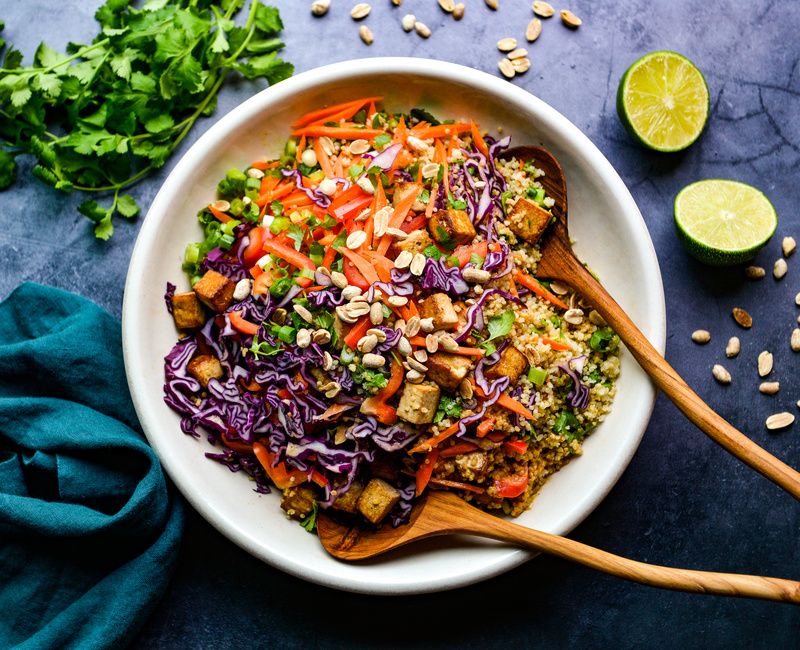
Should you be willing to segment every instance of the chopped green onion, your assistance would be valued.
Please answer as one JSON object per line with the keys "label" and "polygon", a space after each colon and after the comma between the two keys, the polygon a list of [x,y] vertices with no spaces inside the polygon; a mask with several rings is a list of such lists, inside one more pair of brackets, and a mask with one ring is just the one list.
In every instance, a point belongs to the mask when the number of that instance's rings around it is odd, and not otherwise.
{"label": "chopped green onion", "polygon": [[543,385],[547,377],[547,371],[533,366],[530,366],[528,373],[528,380],[535,385],[539,386]]}

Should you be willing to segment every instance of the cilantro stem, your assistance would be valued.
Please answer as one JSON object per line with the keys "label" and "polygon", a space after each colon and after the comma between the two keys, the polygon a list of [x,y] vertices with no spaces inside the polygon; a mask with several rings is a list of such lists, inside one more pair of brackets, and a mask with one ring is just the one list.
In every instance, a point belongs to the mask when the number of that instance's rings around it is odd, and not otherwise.
{"label": "cilantro stem", "polygon": [[85,46],[72,55],[57,63],[49,67],[29,68],[14,68],[8,69],[4,68],[0,68],[0,73],[8,73],[17,74],[24,71],[24,74],[39,73],[46,73],[51,71],[78,58],[83,57],[86,53],[109,44],[109,39],[107,38],[89,46]]}

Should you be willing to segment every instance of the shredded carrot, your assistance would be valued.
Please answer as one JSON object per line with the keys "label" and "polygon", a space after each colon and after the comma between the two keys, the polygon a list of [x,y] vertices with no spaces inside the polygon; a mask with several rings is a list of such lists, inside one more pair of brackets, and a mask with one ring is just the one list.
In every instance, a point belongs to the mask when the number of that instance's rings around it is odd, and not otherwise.
{"label": "shredded carrot", "polygon": [[434,183],[431,190],[429,200],[425,212],[425,216],[429,221],[434,211],[436,201],[436,197],[438,193],[438,183]]}
{"label": "shredded carrot", "polygon": [[469,442],[464,442],[455,444],[442,450],[439,456],[441,458],[451,457],[471,452],[480,448],[476,444]]}
{"label": "shredded carrot", "polygon": [[362,274],[369,284],[373,284],[380,281],[378,274],[370,263],[360,255],[344,247],[340,247],[339,251],[352,262],[361,274]]}
{"label": "shredded carrot", "polygon": [[403,117],[401,117],[395,129],[393,138],[395,143],[400,143],[405,144],[408,132],[405,122]]}
{"label": "shredded carrot", "polygon": [[281,166],[282,163],[278,160],[273,161],[256,161],[250,164],[250,168],[257,169],[263,171],[269,169],[273,169]]}
{"label": "shredded carrot", "polygon": [[329,270],[330,270],[332,264],[335,259],[337,252],[332,246],[326,249],[325,254],[323,258],[322,266]]}
{"label": "shredded carrot", "polygon": [[344,342],[352,349],[355,349],[358,341],[364,336],[366,332],[372,325],[368,316],[363,316],[352,326],[347,334],[344,338]]}
{"label": "shredded carrot", "polygon": [[365,139],[370,140],[384,133],[384,131],[379,129],[354,128],[346,127],[309,126],[292,133],[293,136],[299,136],[316,137],[327,136],[336,139],[352,140],[359,139]]}
{"label": "shredded carrot", "polygon": [[[398,228],[404,221],[419,193],[420,188],[416,187],[413,191],[409,190],[407,195],[399,202],[395,208],[389,223],[389,227]],[[391,235],[384,235],[379,244],[377,250],[380,255],[385,255],[392,241]]]}
{"label": "shredded carrot", "polygon": [[566,343],[554,340],[546,337],[541,337],[540,341],[550,346],[553,350],[564,351],[572,350],[572,347]]}
{"label": "shredded carrot", "polygon": [[491,432],[494,427],[495,423],[495,419],[491,418],[487,418],[481,422],[478,426],[476,430],[476,434],[478,438],[484,437]]}
{"label": "shredded carrot", "polygon": [[313,141],[312,146],[319,164],[326,177],[329,178],[334,176],[333,169],[328,155],[325,151],[320,142],[319,138],[314,138]]}
{"label": "shredded carrot", "polygon": [[429,126],[420,128],[419,124],[411,130],[409,134],[423,140],[434,138],[450,137],[462,133],[470,131],[470,124],[462,123],[454,124],[443,124],[436,126]]}
{"label": "shredded carrot", "polygon": [[488,158],[489,154],[488,147],[484,139],[480,133],[477,126],[473,120],[470,125],[470,129],[473,140],[476,147],[482,154]]}
{"label": "shredded carrot", "polygon": [[421,463],[416,473],[416,496],[420,496],[431,479],[435,465],[439,456],[439,449],[432,449]]}
{"label": "shredded carrot", "polygon": [[[503,407],[528,419],[534,419],[534,415],[524,406],[520,402],[506,394],[501,392],[499,397],[496,403]],[[479,397],[486,398],[486,393],[475,383],[474,379],[470,379],[475,392]]]}
{"label": "shredded carrot", "polygon": [[347,107],[356,106],[356,113],[358,108],[368,103],[380,102],[384,98],[375,96],[377,97],[368,97],[352,100],[310,112],[302,116],[293,123],[291,127],[296,128],[308,125],[316,121],[323,120],[327,117],[335,114],[343,110]]}
{"label": "shredded carrot", "polygon": [[445,479],[431,478],[429,482],[430,484],[437,485],[444,487],[448,487],[461,490],[473,492],[479,494],[484,494],[485,489],[471,484],[455,481]]}
{"label": "shredded carrot", "polygon": [[271,191],[277,186],[280,181],[279,177],[265,175],[262,179],[259,191],[259,195],[264,195]]}
{"label": "shredded carrot", "polygon": [[213,215],[213,216],[221,222],[226,223],[232,220],[232,217],[224,212],[219,210],[212,205],[207,206],[209,210]]}
{"label": "shredded carrot", "polygon": [[295,158],[297,162],[301,161],[302,154],[306,147],[306,137],[307,136],[303,135],[300,140],[297,147],[296,152],[296,156]]}
{"label": "shredded carrot", "polygon": [[437,435],[419,444],[410,450],[409,453],[413,453],[426,452],[438,446],[442,442],[458,432],[460,423],[456,421],[456,423],[445,429]]}
{"label": "shredded carrot", "polygon": [[533,277],[519,269],[515,269],[513,274],[514,279],[537,295],[557,306],[563,309],[569,309],[567,305],[542,285]]}
{"label": "shredded carrot", "polygon": [[329,233],[324,236],[318,240],[318,243],[323,246],[328,246],[335,241],[337,235],[334,233]]}

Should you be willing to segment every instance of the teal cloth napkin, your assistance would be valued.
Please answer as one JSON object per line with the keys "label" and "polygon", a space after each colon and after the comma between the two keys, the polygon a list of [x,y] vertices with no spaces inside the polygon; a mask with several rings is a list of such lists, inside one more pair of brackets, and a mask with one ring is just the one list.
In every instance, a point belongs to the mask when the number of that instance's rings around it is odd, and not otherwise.
{"label": "teal cloth napkin", "polygon": [[34,284],[22,284],[0,306],[0,648],[92,648],[118,646],[130,641],[165,591],[176,562],[183,521],[181,504],[167,484],[156,456],[142,436],[128,392],[122,359],[120,325],[113,317],[89,301],[71,293]]}

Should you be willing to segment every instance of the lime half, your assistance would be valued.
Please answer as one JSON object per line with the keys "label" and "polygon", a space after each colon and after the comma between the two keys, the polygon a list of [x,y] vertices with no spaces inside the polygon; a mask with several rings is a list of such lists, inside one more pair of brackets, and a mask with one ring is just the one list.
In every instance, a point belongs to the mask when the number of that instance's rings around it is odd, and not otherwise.
{"label": "lime half", "polygon": [[623,124],[635,139],[648,148],[664,152],[675,152],[686,148],[698,138],[704,128],[709,112],[709,92],[703,75],[691,61],[679,54],[668,51],[660,51],[645,55],[630,66],[621,79],[617,95],[617,110]]}
{"label": "lime half", "polygon": [[773,205],[761,191],[744,183],[728,180],[710,179],[696,182],[686,187],[677,195],[674,205],[675,223],[680,237],[688,252],[702,262],[716,266],[726,266],[736,264],[752,259],[774,234],[777,226],[777,216]]}

